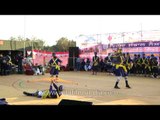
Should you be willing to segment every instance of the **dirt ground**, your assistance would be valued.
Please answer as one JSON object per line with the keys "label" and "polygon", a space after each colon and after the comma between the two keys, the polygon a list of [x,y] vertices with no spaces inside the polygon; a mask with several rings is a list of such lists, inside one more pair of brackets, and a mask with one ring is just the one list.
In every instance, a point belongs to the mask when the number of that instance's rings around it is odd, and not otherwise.
{"label": "dirt ground", "polygon": [[93,102],[93,105],[160,105],[160,79],[149,78],[133,76],[129,76],[128,81],[129,79],[129,83],[132,88],[130,89],[125,88],[125,82],[122,78],[118,86],[122,89],[115,89],[113,88],[116,80],[115,76],[110,75],[106,73],[99,73],[96,75],[92,75],[91,72],[77,72],[73,71],[71,72],[60,72],[60,73],[59,77],[64,80],[66,80],[73,81],[78,83],[78,85],[73,84],[61,83],[64,87],[63,95],[59,98],[55,99],[43,99],[34,97],[30,97],[23,95],[23,91],[34,92],[37,90],[49,89],[49,82],[45,81],[37,82],[27,82],[27,80],[34,81],[38,79],[44,78],[48,78],[51,76],[47,73],[43,76],[41,75],[37,76],[19,75],[15,74],[7,76],[0,76],[0,98],[6,98],[7,102],[11,105],[58,105],[61,100],[64,99],[76,100]]}

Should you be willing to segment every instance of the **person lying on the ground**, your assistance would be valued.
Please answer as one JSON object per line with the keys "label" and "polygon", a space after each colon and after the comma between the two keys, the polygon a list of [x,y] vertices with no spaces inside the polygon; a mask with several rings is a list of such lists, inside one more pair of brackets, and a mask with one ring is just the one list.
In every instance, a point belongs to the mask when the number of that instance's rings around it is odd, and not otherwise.
{"label": "person lying on the ground", "polygon": [[63,87],[61,84],[60,86],[56,85],[56,83],[52,81],[51,82],[49,90],[39,90],[34,93],[30,93],[25,91],[22,93],[28,96],[34,96],[40,98],[57,98],[61,96],[62,95]]}

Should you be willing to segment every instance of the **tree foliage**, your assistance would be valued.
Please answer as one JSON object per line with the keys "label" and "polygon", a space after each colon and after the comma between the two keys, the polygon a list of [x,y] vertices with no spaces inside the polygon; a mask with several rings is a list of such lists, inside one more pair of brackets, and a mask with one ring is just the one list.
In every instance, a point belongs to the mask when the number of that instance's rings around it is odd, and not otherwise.
{"label": "tree foliage", "polygon": [[72,40],[68,40],[67,38],[63,37],[58,40],[56,45],[54,47],[53,45],[53,50],[57,51],[61,51],[64,52],[69,50],[69,47],[76,47],[76,42]]}
{"label": "tree foliage", "polygon": [[76,42],[72,40],[68,40],[67,38],[64,37],[60,38],[60,39],[56,41],[56,45],[48,46],[44,46],[44,50],[54,52],[65,52],[69,50],[69,47],[76,47]]}
{"label": "tree foliage", "polygon": [[8,40],[15,41],[21,41],[25,42],[26,47],[28,47],[30,48],[26,50],[30,50],[34,49],[39,50],[44,50],[54,52],[65,52],[69,50],[69,47],[76,47],[76,42],[72,40],[66,39],[68,38],[63,37],[56,41],[56,45],[52,45],[52,46],[45,45],[45,41],[42,40],[35,37],[30,38],[26,38],[24,39],[23,37],[19,36],[17,38],[15,37],[10,37],[10,39]]}

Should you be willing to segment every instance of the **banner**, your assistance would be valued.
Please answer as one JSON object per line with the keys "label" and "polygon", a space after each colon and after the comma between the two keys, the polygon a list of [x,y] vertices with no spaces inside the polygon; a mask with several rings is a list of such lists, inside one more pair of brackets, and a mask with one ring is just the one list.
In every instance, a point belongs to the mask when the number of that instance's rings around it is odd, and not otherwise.
{"label": "banner", "polygon": [[[107,45],[105,44],[101,44],[86,48],[82,49],[81,48],[81,52],[80,57],[84,59],[89,58],[91,60],[94,55],[93,53],[94,53],[97,47],[98,51],[98,56],[101,58],[105,58],[108,54],[109,53],[113,53],[115,49],[116,51],[118,46],[122,48],[122,52],[125,53],[129,53],[133,55],[136,54],[142,54],[144,53],[149,55],[153,54],[157,57],[159,56],[160,52],[160,41],[155,41],[153,42],[136,42],[132,43],[118,44]],[[91,50],[92,47],[92,52]]]}
{"label": "banner", "polygon": [[157,41],[153,42],[142,42],[128,43],[115,44],[108,46],[111,48],[115,48],[119,47],[123,48],[132,47],[160,47],[160,41]]}
{"label": "banner", "polygon": [[[33,59],[32,57],[34,66],[36,64],[40,65],[44,65],[48,63],[52,57],[52,52],[44,51],[37,50],[33,50]],[[68,64],[68,60],[69,54],[68,52],[55,52],[56,56],[61,60],[62,60],[62,64],[60,65],[66,66]],[[32,51],[27,51],[27,55],[28,54]]]}

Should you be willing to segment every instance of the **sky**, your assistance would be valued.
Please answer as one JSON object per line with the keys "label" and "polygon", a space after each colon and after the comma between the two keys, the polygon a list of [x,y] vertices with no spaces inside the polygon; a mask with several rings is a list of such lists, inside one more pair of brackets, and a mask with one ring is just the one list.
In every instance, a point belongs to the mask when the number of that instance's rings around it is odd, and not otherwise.
{"label": "sky", "polygon": [[44,40],[46,45],[51,45],[49,46],[56,44],[56,41],[62,37],[65,37],[71,40],[75,40],[79,45],[82,41],[79,39],[79,35],[103,34],[109,33],[122,32],[128,32],[144,30],[160,30],[160,15],[0,15],[0,40],[6,40],[10,38],[12,35],[12,37],[16,37],[21,36],[25,38],[31,38],[35,37]]}

